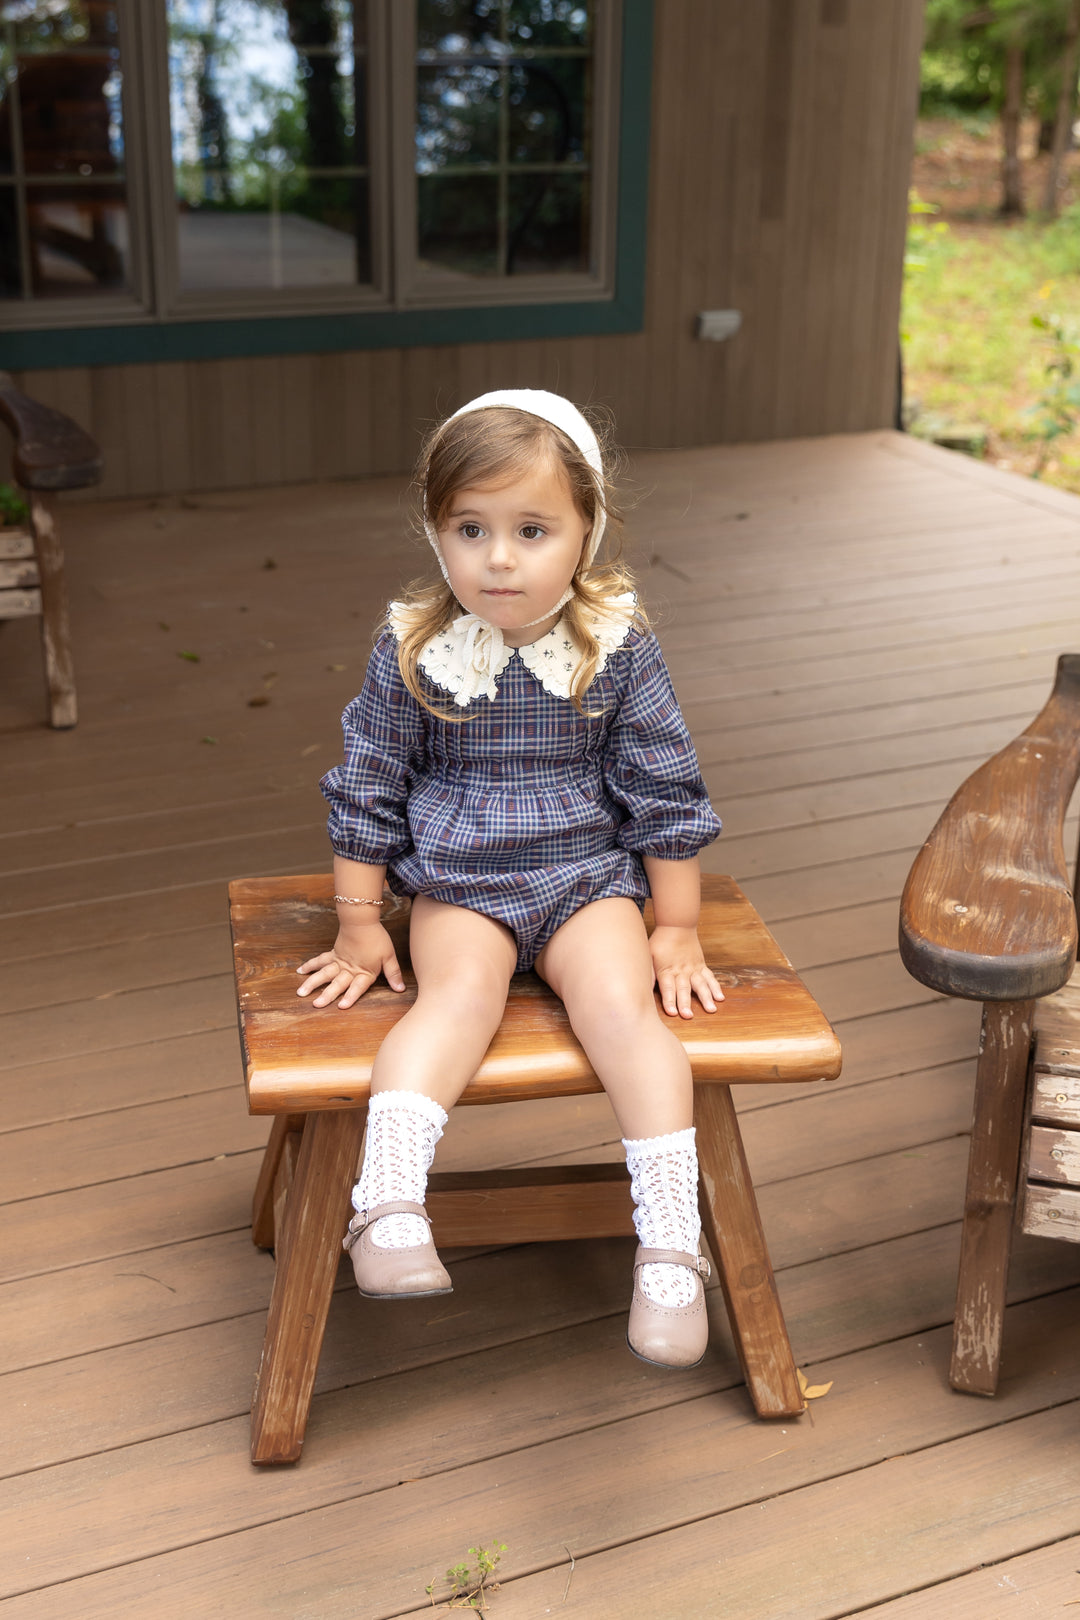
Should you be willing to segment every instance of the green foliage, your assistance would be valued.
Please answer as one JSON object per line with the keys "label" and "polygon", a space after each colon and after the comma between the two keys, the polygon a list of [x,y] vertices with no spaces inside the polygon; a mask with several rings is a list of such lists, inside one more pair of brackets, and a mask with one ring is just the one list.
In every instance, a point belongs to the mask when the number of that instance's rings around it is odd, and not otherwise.
{"label": "green foliage", "polygon": [[29,516],[29,507],[12,483],[0,483],[0,525],[13,526],[25,522]]}
{"label": "green foliage", "polygon": [[919,407],[912,431],[938,423],[980,424],[990,432],[994,457],[1024,471],[1033,471],[1058,486],[1080,492],[1080,419],[1073,391],[1080,381],[1080,353],[1068,346],[1080,337],[1080,207],[1075,206],[1051,223],[1030,221],[1007,228],[954,229],[926,238],[933,216],[913,210],[909,254],[916,261],[905,274],[902,323],[906,396]]}
{"label": "green foliage", "polygon": [[447,1590],[436,1595],[436,1580],[429,1583],[425,1589],[433,1604],[437,1602],[445,1603],[448,1609],[472,1609],[478,1611],[487,1611],[486,1597],[498,1589],[499,1583],[493,1577],[502,1555],[507,1549],[505,1544],[494,1543],[490,1549],[480,1546],[467,1549],[471,1564],[463,1561],[447,1569],[443,1578]]}
{"label": "green foliage", "polygon": [[921,105],[924,114],[981,109],[1000,110],[1004,97],[1005,51],[1010,44],[1023,45],[1028,110],[1042,118],[1051,117],[1058,93],[1059,65],[1065,34],[1068,0],[991,0],[979,6],[974,0],[927,0],[924,53],[922,60]]}
{"label": "green foliage", "polygon": [[1046,336],[1050,352],[1045,364],[1045,386],[1036,403],[1024,413],[1033,421],[1029,436],[1038,444],[1040,454],[1032,475],[1040,478],[1057,439],[1074,434],[1080,422],[1080,379],[1076,378],[1080,353],[1080,323],[1054,314],[1046,317],[1036,314],[1031,317],[1031,325]]}

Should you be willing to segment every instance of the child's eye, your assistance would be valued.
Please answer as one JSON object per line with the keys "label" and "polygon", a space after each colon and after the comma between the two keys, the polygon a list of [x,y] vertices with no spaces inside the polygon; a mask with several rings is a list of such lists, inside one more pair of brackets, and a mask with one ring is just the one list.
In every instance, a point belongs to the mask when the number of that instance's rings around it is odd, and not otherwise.
{"label": "child's eye", "polygon": [[461,525],[460,532],[464,538],[473,540],[479,538],[483,532],[481,526],[474,522],[466,522]]}
{"label": "child's eye", "polygon": [[523,538],[530,540],[541,538],[545,532],[538,524],[524,524],[520,531]]}

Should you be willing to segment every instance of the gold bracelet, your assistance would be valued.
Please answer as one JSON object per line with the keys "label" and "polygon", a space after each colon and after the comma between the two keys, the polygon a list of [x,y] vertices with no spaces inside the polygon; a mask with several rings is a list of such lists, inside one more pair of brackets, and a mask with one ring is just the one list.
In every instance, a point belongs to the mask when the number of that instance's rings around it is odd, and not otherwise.
{"label": "gold bracelet", "polygon": [[342,895],[333,895],[334,902],[350,905],[371,905],[380,907],[385,904],[384,899],[353,898]]}

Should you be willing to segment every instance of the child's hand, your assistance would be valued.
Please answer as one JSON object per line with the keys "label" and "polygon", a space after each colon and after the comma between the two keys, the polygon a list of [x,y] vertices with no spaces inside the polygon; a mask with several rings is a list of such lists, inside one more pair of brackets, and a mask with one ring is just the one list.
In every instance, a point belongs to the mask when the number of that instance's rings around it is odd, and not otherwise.
{"label": "child's hand", "polygon": [[312,1002],[313,1006],[324,1007],[336,1001],[343,1010],[353,1005],[382,972],[389,986],[396,991],[404,991],[405,985],[390,936],[382,924],[366,924],[349,929],[340,928],[333,949],[310,959],[297,969],[298,973],[309,975],[296,993],[303,997],[324,986]]}
{"label": "child's hand", "polygon": [[715,1012],[717,1003],[724,999],[720,985],[706,963],[695,929],[669,926],[656,926],[650,937],[650,947],[656,981],[665,1013],[689,1019],[693,1016],[692,997],[695,993],[703,1008],[710,1013]]}

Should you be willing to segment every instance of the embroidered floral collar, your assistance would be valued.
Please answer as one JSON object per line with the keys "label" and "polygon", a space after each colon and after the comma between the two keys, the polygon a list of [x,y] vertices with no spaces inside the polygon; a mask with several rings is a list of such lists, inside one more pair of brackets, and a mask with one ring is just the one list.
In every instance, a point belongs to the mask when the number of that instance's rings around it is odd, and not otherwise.
{"label": "embroidered floral collar", "polygon": [[[455,705],[464,707],[480,695],[494,701],[498,691],[498,680],[515,654],[548,693],[568,701],[574,677],[585,652],[561,618],[547,634],[517,649],[505,646],[500,630],[472,613],[453,620],[425,647],[417,662],[431,682],[452,695]],[[597,674],[605,668],[608,658],[624,642],[632,626],[636,604],[634,593],[628,592],[612,598],[603,612],[590,612],[590,627],[601,646]],[[399,642],[409,628],[406,604],[391,602],[387,621]]]}

